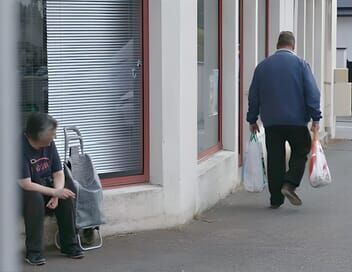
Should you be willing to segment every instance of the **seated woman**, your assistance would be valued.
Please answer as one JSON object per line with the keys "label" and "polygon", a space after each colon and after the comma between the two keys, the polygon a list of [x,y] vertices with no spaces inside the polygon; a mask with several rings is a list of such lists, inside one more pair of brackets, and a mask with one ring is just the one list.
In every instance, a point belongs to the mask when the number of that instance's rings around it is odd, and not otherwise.
{"label": "seated woman", "polygon": [[23,212],[25,225],[26,241],[26,260],[29,264],[36,265],[41,265],[47,263],[43,255],[43,239],[44,217],[47,211],[52,210],[55,214],[57,219],[62,253],[71,258],[79,259],[84,257],[83,253],[78,245],[75,227],[74,209],[73,209],[75,194],[72,190],[65,188],[65,180],[61,162],[53,139],[55,138],[57,125],[57,121],[47,114],[41,113],[34,113],[29,116],[26,126],[25,132],[22,139],[22,171],[19,183],[22,189],[23,201]]}

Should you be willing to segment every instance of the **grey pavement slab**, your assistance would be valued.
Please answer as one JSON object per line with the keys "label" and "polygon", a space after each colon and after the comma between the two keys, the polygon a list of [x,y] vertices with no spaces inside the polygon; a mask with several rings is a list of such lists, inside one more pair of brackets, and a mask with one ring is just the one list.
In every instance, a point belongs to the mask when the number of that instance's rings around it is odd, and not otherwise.
{"label": "grey pavement slab", "polygon": [[352,199],[352,141],[338,141],[328,146],[327,156],[333,179],[333,184],[319,189],[311,188],[306,176],[298,193],[303,201],[302,207],[294,207],[287,202],[278,210],[268,209],[268,191],[257,194],[249,193],[243,191],[237,192],[223,200],[216,206],[188,224],[169,230],[159,230],[105,238],[103,249],[87,252],[84,260],[70,260],[59,255],[56,250],[50,249],[46,255],[48,262],[45,266],[34,268],[24,264],[23,268],[25,272],[36,271],[78,271],[155,272],[294,272],[345,272],[352,271],[352,219],[351,215]]}

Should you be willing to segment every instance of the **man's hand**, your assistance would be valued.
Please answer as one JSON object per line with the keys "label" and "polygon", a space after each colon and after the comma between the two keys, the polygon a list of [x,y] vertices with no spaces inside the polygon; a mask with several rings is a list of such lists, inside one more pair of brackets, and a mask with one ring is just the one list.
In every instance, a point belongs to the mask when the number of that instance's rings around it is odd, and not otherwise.
{"label": "man's hand", "polygon": [[319,128],[320,130],[319,122],[313,122],[311,128],[311,130],[313,134],[313,140],[319,140]]}
{"label": "man's hand", "polygon": [[75,192],[74,194],[71,190],[64,188],[60,189],[54,189],[54,194],[53,196],[58,198],[61,199],[75,198]]}
{"label": "man's hand", "polygon": [[250,132],[256,134],[258,132],[259,133],[260,132],[259,127],[257,124],[257,123],[253,124],[250,124],[249,126]]}
{"label": "man's hand", "polygon": [[311,127],[311,131],[314,133],[318,133],[320,128],[319,123],[320,122],[313,122]]}
{"label": "man's hand", "polygon": [[58,205],[58,197],[52,197],[47,204],[46,207],[50,209],[56,209],[56,208]]}

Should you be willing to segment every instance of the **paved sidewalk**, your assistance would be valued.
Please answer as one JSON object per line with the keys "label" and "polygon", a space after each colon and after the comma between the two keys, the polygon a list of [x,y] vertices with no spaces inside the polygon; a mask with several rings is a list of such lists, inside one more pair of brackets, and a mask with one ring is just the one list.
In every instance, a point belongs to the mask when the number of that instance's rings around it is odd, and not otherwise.
{"label": "paved sidewalk", "polygon": [[60,256],[57,251],[52,250],[47,253],[48,264],[35,269],[24,264],[24,271],[77,272],[81,271],[146,272],[319,272],[345,272],[352,271],[352,218],[351,214],[352,200],[352,141],[344,141],[331,144],[328,149],[327,156],[333,179],[333,184],[319,189],[311,188],[306,177],[298,193],[303,201],[303,206],[297,208],[286,202],[282,208],[275,210],[268,209],[268,193],[253,194],[242,191],[234,194],[222,201],[215,207],[187,225],[171,230],[162,230],[105,238],[103,249],[86,253],[86,259],[74,261]]}

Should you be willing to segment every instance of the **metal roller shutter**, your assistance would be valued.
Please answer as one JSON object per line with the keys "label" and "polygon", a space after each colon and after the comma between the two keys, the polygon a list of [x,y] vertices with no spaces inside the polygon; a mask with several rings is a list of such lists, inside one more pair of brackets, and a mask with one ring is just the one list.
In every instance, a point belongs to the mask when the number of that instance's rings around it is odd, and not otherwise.
{"label": "metal roller shutter", "polygon": [[99,173],[108,176],[119,176],[141,174],[143,170],[143,113],[142,60],[142,0],[85,0],[59,1],[47,0],[46,14],[47,18],[48,93],[48,112],[59,121],[56,143],[62,159],[64,146],[62,128],[66,126],[76,126],[81,130],[84,140],[85,152],[90,154]]}

